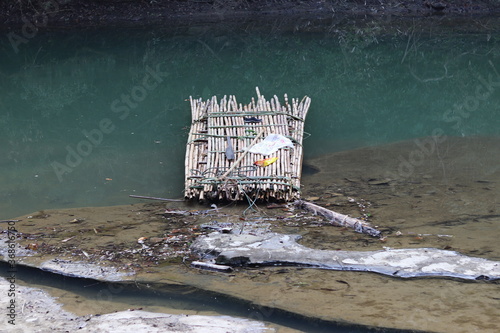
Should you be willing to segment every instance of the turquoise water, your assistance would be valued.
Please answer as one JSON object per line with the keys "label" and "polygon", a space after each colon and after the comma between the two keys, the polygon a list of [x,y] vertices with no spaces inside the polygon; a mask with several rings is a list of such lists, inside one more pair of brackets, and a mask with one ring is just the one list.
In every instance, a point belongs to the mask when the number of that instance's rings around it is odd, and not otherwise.
{"label": "turquoise water", "polygon": [[305,159],[332,152],[432,135],[435,131],[453,136],[498,136],[500,125],[498,106],[500,101],[500,34],[494,31],[459,33],[441,31],[422,22],[395,29],[390,33],[382,32],[376,24],[357,28],[340,26],[319,28],[313,32],[272,29],[232,29],[201,27],[174,30],[146,29],[40,32],[16,53],[6,38],[1,39],[0,80],[0,218],[11,218],[41,209],[124,204],[137,201],[129,198],[130,194],[177,198],[182,196],[185,146],[190,123],[189,96],[208,98],[215,95],[235,94],[240,102],[245,103],[254,95],[256,85],[266,97],[287,95],[294,97],[311,96],[312,102],[305,129],[310,135],[305,141]]}

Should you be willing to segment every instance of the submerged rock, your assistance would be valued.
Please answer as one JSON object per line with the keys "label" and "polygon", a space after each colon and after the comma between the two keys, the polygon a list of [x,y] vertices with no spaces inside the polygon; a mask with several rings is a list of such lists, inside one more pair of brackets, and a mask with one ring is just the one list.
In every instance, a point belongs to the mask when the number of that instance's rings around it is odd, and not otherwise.
{"label": "submerged rock", "polygon": [[405,278],[428,276],[443,276],[466,279],[496,280],[500,278],[500,262],[466,256],[454,251],[441,250],[433,248],[394,249],[387,248],[379,251],[332,251],[312,249],[301,245],[296,242],[301,236],[272,233],[260,235],[243,234],[239,235],[229,234],[211,233],[211,234],[199,237],[192,245],[192,249],[199,253],[218,253],[214,261],[219,264],[230,265],[250,265],[254,264],[267,265],[296,265],[336,270],[357,271],[367,271]]}

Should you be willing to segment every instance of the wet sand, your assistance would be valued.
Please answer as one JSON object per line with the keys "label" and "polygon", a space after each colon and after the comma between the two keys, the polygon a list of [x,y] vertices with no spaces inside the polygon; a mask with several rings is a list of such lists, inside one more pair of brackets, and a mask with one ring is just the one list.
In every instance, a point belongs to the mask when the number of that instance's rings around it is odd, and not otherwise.
{"label": "wet sand", "polygon": [[[139,309],[132,309],[116,312],[109,311],[104,315],[87,314],[82,316],[78,316],[62,308],[60,304],[43,290],[17,285],[16,290],[16,297],[2,297],[0,304],[4,310],[11,304],[10,300],[14,299],[17,306],[8,316],[3,315],[0,320],[1,332],[45,332],[49,331],[62,332],[71,332],[76,331],[85,332],[164,332],[165,326],[171,332],[217,332],[224,333],[228,331],[246,333],[277,332],[262,323],[245,319],[217,316],[201,316],[194,314],[170,314],[150,312]],[[5,294],[12,288],[7,280],[0,278],[0,290]]]}
{"label": "wet sand", "polygon": [[[122,272],[133,273],[133,280],[161,289],[163,284],[185,284],[251,301],[271,309],[258,308],[260,319],[271,320],[279,309],[306,316],[330,321],[436,332],[498,332],[500,328],[497,318],[500,314],[499,281],[466,281],[441,278],[399,279],[370,273],[331,271],[290,267],[239,268],[230,275],[197,270],[182,264],[182,258],[188,262],[193,259],[185,249],[191,239],[179,237],[203,233],[194,226],[217,219],[222,222],[241,221],[244,206],[223,208],[219,213],[203,214],[165,214],[165,209],[181,210],[205,208],[181,203],[157,203],[110,207],[49,210],[20,217],[15,228],[26,236],[18,241],[23,249],[34,243],[32,257],[22,258],[27,264],[36,265],[55,257],[61,260],[84,261],[114,266]],[[472,138],[447,138],[437,145],[426,138],[381,146],[364,148],[322,156],[306,161],[309,172],[303,178],[304,198],[341,213],[366,219],[383,231],[385,238],[381,240],[327,224],[318,217],[279,209],[268,210],[264,208],[246,216],[249,222],[270,223],[275,232],[301,234],[303,245],[320,249],[377,250],[385,248],[432,247],[499,261],[500,247],[497,240],[500,235],[499,189],[500,173],[500,138]],[[147,237],[143,244],[137,241],[140,237]]]}

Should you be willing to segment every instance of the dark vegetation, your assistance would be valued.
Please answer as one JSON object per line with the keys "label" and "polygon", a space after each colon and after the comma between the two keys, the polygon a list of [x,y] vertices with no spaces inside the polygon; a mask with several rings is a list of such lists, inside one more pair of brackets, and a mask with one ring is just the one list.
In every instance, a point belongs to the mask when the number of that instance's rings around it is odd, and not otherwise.
{"label": "dark vegetation", "polygon": [[273,16],[329,16],[342,14],[361,15],[387,15],[410,16],[435,15],[461,15],[494,14],[500,10],[500,0],[476,0],[472,1],[462,0],[450,1],[428,0],[412,0],[408,1],[394,0],[316,0],[312,1],[298,0],[5,0],[0,3],[0,21],[3,26],[23,25],[29,22],[37,27],[70,26],[129,25],[148,24],[177,24],[189,21],[237,20],[243,18],[259,18]]}

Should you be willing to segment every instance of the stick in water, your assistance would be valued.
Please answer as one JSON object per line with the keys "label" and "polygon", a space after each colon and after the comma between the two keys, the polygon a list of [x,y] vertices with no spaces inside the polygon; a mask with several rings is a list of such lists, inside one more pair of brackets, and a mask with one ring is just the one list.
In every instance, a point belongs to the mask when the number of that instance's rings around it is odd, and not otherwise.
{"label": "stick in water", "polygon": [[129,195],[129,197],[143,199],[155,200],[166,201],[178,202],[182,202],[185,200],[181,199],[173,199],[161,198],[155,197],[143,196],[133,195]]}
{"label": "stick in water", "polygon": [[1,220],[0,223],[12,223],[22,221],[20,220]]}

